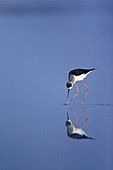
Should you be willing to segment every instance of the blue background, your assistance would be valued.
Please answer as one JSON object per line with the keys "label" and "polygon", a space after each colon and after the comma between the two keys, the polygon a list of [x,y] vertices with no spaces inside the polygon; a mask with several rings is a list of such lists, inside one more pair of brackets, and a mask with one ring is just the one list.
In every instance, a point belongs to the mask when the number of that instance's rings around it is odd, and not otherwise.
{"label": "blue background", "polygon": [[[101,170],[112,169],[113,165],[113,134],[112,130],[113,114],[113,97],[112,93],[113,81],[113,22],[113,2],[110,0],[93,0],[59,1],[30,1],[16,1],[0,0],[0,151],[0,170],[6,170],[43,169],[65,170],[84,169],[96,169]],[[79,67],[82,68],[90,68],[94,67],[99,69],[92,72],[85,80],[85,82],[89,88],[88,94],[84,103],[84,107],[88,118],[88,122],[83,128],[86,133],[96,139],[95,141],[85,140],[75,140],[68,138],[65,125],[67,110],[74,125],[76,117],[67,107],[63,105],[67,100],[67,91],[66,84],[69,70]],[[81,103],[86,91],[85,86],[80,82],[78,85],[80,93],[77,97],[70,102],[70,107],[79,115],[77,124],[79,128],[85,122],[85,116],[81,107]],[[76,86],[74,86],[70,93],[71,98],[76,92]]]}

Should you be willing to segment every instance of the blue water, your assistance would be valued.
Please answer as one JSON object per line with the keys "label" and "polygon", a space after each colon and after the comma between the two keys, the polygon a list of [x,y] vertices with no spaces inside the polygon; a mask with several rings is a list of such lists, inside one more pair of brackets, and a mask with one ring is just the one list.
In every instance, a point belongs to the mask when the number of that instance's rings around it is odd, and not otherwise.
{"label": "blue water", "polygon": [[[25,8],[26,10],[20,8],[12,7],[19,10],[13,10],[8,6],[3,7],[6,9],[0,11],[0,170],[26,170],[37,169],[41,170],[48,169],[61,170],[76,169],[81,170],[85,169],[89,170],[112,169],[113,165],[113,135],[112,131],[113,113],[113,99],[112,90],[113,82],[112,77],[113,73],[112,68],[113,64],[113,24],[112,1],[97,1],[84,4],[84,2],[65,2],[48,5],[46,9],[44,3],[39,6],[37,2],[31,9]],[[94,67],[99,69],[92,72],[84,81],[90,89],[84,103],[84,107],[88,120],[82,129],[96,140],[80,140],[72,139],[67,136],[67,130],[65,124],[67,117],[67,111],[71,120],[74,124],[77,116],[68,108],[63,104],[67,102],[67,91],[66,84],[69,70],[80,67],[83,68],[90,68]],[[77,127],[81,127],[86,120],[86,118],[82,108],[81,103],[86,92],[85,86],[81,82],[78,83],[79,95],[70,102],[70,106],[78,115]],[[76,85],[70,92],[70,99],[76,92]]]}

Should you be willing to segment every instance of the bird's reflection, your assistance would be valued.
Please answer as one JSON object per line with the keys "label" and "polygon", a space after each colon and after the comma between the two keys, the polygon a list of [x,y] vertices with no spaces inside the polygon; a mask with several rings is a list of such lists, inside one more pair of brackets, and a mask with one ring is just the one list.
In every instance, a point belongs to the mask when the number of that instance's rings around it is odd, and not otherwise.
{"label": "bird's reflection", "polygon": [[82,129],[84,125],[85,125],[88,120],[84,107],[82,106],[84,114],[85,114],[86,120],[81,127],[82,128],[77,127],[76,124],[77,126],[78,115],[72,108],[71,109],[69,105],[65,105],[76,115],[76,119],[75,124],[74,126],[72,122],[69,118],[68,111],[67,114],[67,120],[65,124],[67,128],[67,135],[72,138],[75,139],[93,139],[93,138],[86,134]]}

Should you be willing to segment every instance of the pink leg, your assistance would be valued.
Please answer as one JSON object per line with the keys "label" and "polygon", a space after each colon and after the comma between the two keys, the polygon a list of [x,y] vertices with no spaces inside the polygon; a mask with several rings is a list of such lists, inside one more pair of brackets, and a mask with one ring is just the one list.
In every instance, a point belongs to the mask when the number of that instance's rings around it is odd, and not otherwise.
{"label": "pink leg", "polygon": [[77,81],[76,83],[77,92],[66,104],[66,105],[75,97],[79,94],[79,91]]}
{"label": "pink leg", "polygon": [[86,84],[85,84],[83,80],[82,81],[82,82],[85,86],[87,89],[86,93],[83,100],[81,104],[83,105],[85,99],[89,89]]}
{"label": "pink leg", "polygon": [[76,116],[75,126],[76,126],[78,118],[78,114],[71,108],[70,107],[68,104],[66,105]]}
{"label": "pink leg", "polygon": [[86,120],[81,127],[81,130],[86,123],[87,123],[88,119],[84,108],[82,104],[83,111],[85,115],[86,119]]}

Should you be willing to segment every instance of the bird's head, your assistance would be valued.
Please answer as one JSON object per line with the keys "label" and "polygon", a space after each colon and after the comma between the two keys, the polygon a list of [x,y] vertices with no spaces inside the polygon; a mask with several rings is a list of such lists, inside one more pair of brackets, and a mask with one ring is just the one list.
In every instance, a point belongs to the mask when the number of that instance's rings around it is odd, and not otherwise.
{"label": "bird's head", "polygon": [[66,87],[67,85],[68,90],[67,97],[69,96],[69,92],[70,90],[73,86],[72,82],[67,82]]}
{"label": "bird's head", "polygon": [[67,120],[65,124],[67,128],[68,127],[72,125],[72,123],[70,119],[69,121],[69,117],[67,112]]}

